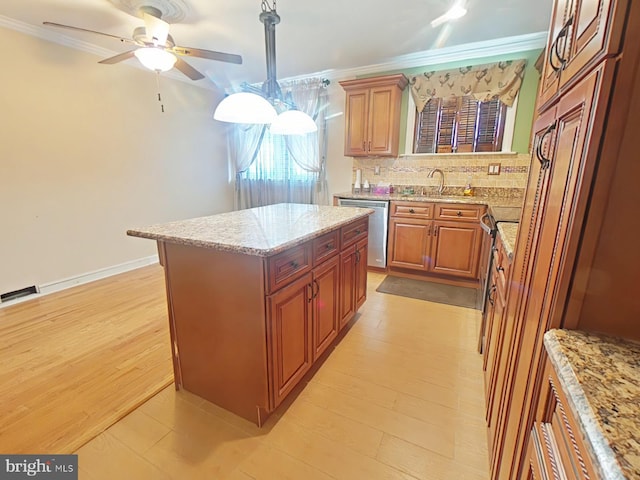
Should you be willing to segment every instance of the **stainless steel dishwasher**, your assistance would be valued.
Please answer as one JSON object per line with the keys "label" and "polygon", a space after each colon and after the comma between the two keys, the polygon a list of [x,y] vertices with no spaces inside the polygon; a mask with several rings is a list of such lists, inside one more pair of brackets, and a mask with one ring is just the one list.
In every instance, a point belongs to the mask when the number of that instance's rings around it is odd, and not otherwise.
{"label": "stainless steel dishwasher", "polygon": [[368,266],[382,268],[386,268],[387,250],[388,215],[389,201],[373,200],[347,199],[339,198],[339,206],[343,206],[374,209],[374,213],[369,218],[368,251]]}

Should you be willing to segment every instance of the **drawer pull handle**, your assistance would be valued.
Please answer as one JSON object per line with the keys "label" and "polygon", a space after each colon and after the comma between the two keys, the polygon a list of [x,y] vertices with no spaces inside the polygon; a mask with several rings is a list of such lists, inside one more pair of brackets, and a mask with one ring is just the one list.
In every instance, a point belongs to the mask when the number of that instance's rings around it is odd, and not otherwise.
{"label": "drawer pull handle", "polygon": [[413,213],[411,214],[415,213],[415,210],[412,208],[410,208],[409,211],[409,213]]}
{"label": "drawer pull handle", "polygon": [[362,233],[360,229],[357,229],[356,232],[357,236],[358,235]]}
{"label": "drawer pull handle", "polygon": [[326,247],[327,250],[329,250],[333,248],[333,244],[327,244]]}
{"label": "drawer pull handle", "polygon": [[291,267],[295,269],[299,267],[299,264],[295,261],[291,261],[290,263]]}
{"label": "drawer pull handle", "polygon": [[456,215],[459,217],[462,216],[462,212],[461,211],[457,211]]}

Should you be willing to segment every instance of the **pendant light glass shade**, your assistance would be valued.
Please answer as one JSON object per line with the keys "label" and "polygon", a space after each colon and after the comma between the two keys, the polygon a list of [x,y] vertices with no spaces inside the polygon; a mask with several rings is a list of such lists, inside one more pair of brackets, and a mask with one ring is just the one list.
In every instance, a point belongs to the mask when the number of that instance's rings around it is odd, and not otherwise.
{"label": "pendant light glass shade", "polygon": [[317,131],[317,126],[313,119],[310,116],[303,112],[298,110],[288,110],[279,114],[278,116],[271,125],[270,130],[271,134],[292,135],[301,135],[311,133]]}
{"label": "pendant light glass shade", "polygon": [[142,64],[142,65],[151,70],[164,72],[172,69],[177,61],[177,57],[171,53],[161,48],[151,47],[144,47],[136,50],[134,54]]}
{"label": "pendant light glass shade", "polygon": [[214,113],[214,119],[225,122],[248,124],[271,124],[277,117],[277,113],[274,107],[263,97],[254,93],[244,92],[238,92],[230,95],[223,99],[217,107]]}

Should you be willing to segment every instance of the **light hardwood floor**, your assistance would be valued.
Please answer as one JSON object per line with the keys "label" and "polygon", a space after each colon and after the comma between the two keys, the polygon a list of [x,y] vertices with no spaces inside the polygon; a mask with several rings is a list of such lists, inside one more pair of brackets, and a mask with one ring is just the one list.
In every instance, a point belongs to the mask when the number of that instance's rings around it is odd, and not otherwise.
{"label": "light hardwood floor", "polygon": [[93,480],[120,478],[142,479],[291,480],[461,479],[480,480],[488,478],[488,468],[481,356],[475,350],[480,321],[478,311],[377,293],[375,289],[385,276],[369,273],[368,298],[351,329],[296,398],[260,428],[191,394],[168,387],[78,450],[81,480]]}
{"label": "light hardwood floor", "polygon": [[71,453],[171,383],[173,378],[164,284],[162,267],[156,265],[140,269],[0,309],[0,453]]}

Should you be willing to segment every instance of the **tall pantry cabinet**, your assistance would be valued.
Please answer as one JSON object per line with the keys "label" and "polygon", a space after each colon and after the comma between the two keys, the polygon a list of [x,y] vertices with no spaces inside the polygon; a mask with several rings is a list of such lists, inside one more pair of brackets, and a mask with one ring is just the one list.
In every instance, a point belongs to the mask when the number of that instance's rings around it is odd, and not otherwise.
{"label": "tall pantry cabinet", "polygon": [[514,257],[512,281],[508,289],[505,313],[511,335],[502,339],[501,371],[504,377],[488,402],[499,402],[498,414],[489,431],[491,479],[529,478],[526,453],[544,376],[545,354],[542,339],[545,332],[552,328],[584,329],[640,340],[640,295],[632,293],[640,267],[640,249],[633,247],[640,235],[640,217],[637,213],[640,196],[640,156],[637,152],[640,129],[640,0],[556,0],[552,17],[545,66],[539,92],[537,118],[534,124],[534,141],[529,179]]}

